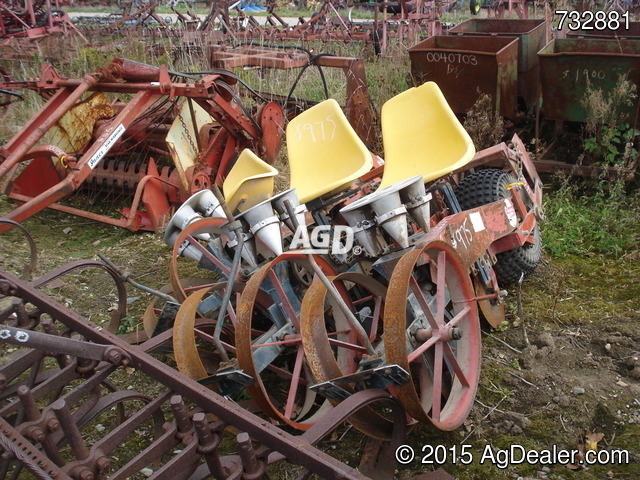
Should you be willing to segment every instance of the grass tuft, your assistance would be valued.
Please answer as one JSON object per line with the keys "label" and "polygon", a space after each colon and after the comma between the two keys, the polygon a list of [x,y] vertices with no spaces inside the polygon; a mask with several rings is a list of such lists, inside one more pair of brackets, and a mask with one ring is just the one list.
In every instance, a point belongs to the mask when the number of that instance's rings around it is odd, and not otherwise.
{"label": "grass tuft", "polygon": [[616,258],[639,256],[640,231],[638,229],[638,220],[640,213],[640,191],[627,193],[625,184],[621,181],[609,182],[603,180],[596,185],[585,185],[575,181],[564,180],[556,190],[548,193],[545,198],[545,213],[548,219],[543,225],[543,235],[545,246],[553,256],[560,258],[572,255],[590,256],[600,254]]}

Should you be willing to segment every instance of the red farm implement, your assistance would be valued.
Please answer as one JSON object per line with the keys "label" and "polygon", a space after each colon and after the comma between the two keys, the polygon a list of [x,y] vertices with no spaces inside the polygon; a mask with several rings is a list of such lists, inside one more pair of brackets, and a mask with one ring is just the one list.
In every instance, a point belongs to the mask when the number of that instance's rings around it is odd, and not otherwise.
{"label": "red farm implement", "polygon": [[[430,82],[397,95],[383,106],[381,119],[385,161],[369,152],[334,99],[321,102],[293,118],[286,127],[290,188],[274,194],[274,179],[279,171],[245,147],[218,187],[202,188],[186,200],[169,221],[164,238],[172,246],[171,289],[160,295],[165,301],[160,309],[150,304],[143,317],[144,332],[131,339],[141,345],[133,348],[102,328],[98,328],[36,292],[36,286],[56,275],[50,274],[29,284],[0,271],[0,294],[19,298],[0,315],[4,341],[46,352],[58,350],[78,360],[67,373],[72,381],[77,370],[98,382],[116,368],[132,366],[172,390],[154,399],[140,396],[144,407],[88,450],[79,431],[99,414],[105,404],[114,405],[139,393],[116,391],[86,407],[88,411],[70,418],[71,402],[84,397],[83,383],[43,410],[30,408],[29,422],[59,419],[77,460],[69,464],[55,456],[61,433],[32,436],[32,423],[17,422],[3,434],[50,442],[39,452],[28,439],[19,444],[43,467],[56,472],[54,463],[72,478],[106,470],[104,457],[111,462],[114,438],[126,438],[144,415],[151,418],[167,400],[173,418],[154,441],[110,478],[123,478],[153,461],[170,459],[153,476],[166,479],[180,471],[184,478],[226,477],[233,471],[251,472],[252,478],[264,478],[260,468],[285,457],[323,478],[391,478],[395,466],[392,459],[356,472],[310,446],[344,420],[372,439],[365,456],[370,460],[382,455],[381,442],[391,441],[391,453],[414,423],[428,422],[443,430],[455,430],[465,421],[473,405],[480,376],[481,352],[480,316],[496,327],[504,318],[504,286],[519,282],[534,270],[541,256],[542,184],[519,137],[476,153],[471,139],[456,118],[436,84]],[[219,435],[228,425],[241,429],[263,444],[254,461],[245,435],[237,441],[240,459],[221,455],[209,435]],[[21,396],[6,405],[4,419],[32,400],[16,379],[30,368],[36,354],[28,353],[1,371]],[[57,338],[49,323],[40,326],[30,311],[45,312],[85,339]],[[132,99],[98,135],[112,139]],[[181,376],[146,353],[172,353]],[[189,86],[164,82],[165,71],[142,93],[155,92],[155,84],[173,86],[177,95]],[[196,261],[202,278],[183,278],[181,269],[190,261]],[[249,394],[251,408],[272,421],[259,420],[228,399],[244,402]],[[304,431],[298,443],[274,423]],[[173,392],[191,401],[196,409],[188,413]],[[196,104],[211,112],[210,104],[196,91]],[[95,158],[91,148],[76,164]],[[219,423],[208,423],[203,413],[213,413]],[[36,385],[34,391],[46,393],[49,384]],[[14,456],[21,462],[25,454],[15,449]],[[123,279],[108,267],[117,284]],[[171,456],[179,443],[183,454]],[[51,378],[62,379],[62,372],[53,372]],[[203,86],[213,96],[218,90]],[[447,478],[433,471],[433,478]]]}
{"label": "red farm implement", "polygon": [[[251,113],[242,103],[234,89],[237,79],[230,71],[197,77],[175,75],[167,70],[117,58],[106,68],[80,79],[61,78],[51,66],[44,66],[41,79],[4,84],[13,89],[22,87],[37,91],[48,100],[19,133],[0,149],[0,176],[5,194],[22,204],[7,216],[20,221],[47,207],[134,230],[156,230],[164,224],[172,205],[181,203],[192,194],[220,182],[239,149],[250,147],[272,162],[279,149],[284,120],[282,108],[275,102],[260,103]],[[109,191],[123,191],[133,195],[133,200],[116,219],[59,202],[76,190],[91,186]]]}
{"label": "red farm implement", "polygon": [[[188,200],[170,222],[164,240],[173,247],[171,274],[173,292],[179,302],[167,323],[167,306],[157,312],[172,329],[178,370],[228,395],[245,388],[266,416],[304,431],[312,427],[330,404],[336,405],[360,391],[382,387],[399,400],[414,421],[431,422],[445,431],[459,427],[472,407],[480,373],[480,316],[496,327],[504,318],[504,285],[516,283],[534,270],[541,256],[540,231],[542,184],[520,138],[477,152],[435,83],[428,83],[392,98],[381,109],[385,162],[372,155],[357,136],[334,100],[323,102],[297,116],[287,126],[287,148],[291,175],[289,189],[274,195],[272,177],[278,173],[246,149],[223,184],[224,196],[217,196],[228,211],[207,215],[199,197]],[[382,413],[364,410],[349,420],[365,434],[382,439],[390,437],[392,421]],[[201,287],[190,287],[180,275],[181,256],[196,261],[204,273]],[[159,324],[150,306],[144,319],[148,335],[153,335]]]}
{"label": "red farm implement", "polygon": [[[41,78],[24,82],[5,81],[1,86],[0,99],[8,107],[19,96],[15,91],[24,88],[35,90],[48,101],[0,151],[0,177],[4,194],[22,204],[7,216],[19,222],[46,207],[134,230],[157,230],[164,225],[174,206],[179,206],[191,195],[215,184],[221,186],[240,151],[248,147],[272,164],[278,153],[286,117],[292,117],[315,102],[254,91],[228,70],[215,69],[201,75],[181,74],[123,59],[115,59],[108,67],[79,79],[61,78],[51,66],[44,66]],[[319,66],[342,69],[346,77],[346,107],[349,119],[368,144],[374,143],[374,111],[368,96],[362,60],[344,57],[320,57]],[[64,199],[77,190],[93,191],[119,198],[120,217],[105,213],[96,213]],[[271,56],[287,54],[263,49],[250,57],[270,68],[279,67],[269,63]]]}

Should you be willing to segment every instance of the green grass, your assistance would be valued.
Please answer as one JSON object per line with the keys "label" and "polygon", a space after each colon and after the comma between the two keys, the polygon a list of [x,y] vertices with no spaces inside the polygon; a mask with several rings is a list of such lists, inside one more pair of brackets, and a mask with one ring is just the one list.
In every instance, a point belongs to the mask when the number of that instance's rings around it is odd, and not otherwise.
{"label": "green grass", "polygon": [[572,255],[583,255],[589,256],[599,254],[618,258],[638,254],[640,235],[638,228],[640,216],[640,191],[625,192],[626,185],[621,182],[611,181],[602,181],[592,185],[566,180],[556,189],[548,192],[545,198],[545,213],[548,219],[543,225],[543,236],[546,249],[555,257],[560,258]]}

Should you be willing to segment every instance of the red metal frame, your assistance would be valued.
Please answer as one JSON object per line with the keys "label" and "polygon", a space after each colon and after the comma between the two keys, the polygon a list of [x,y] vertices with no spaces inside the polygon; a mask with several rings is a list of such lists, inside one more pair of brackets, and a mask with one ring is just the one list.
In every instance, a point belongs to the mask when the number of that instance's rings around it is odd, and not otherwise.
{"label": "red metal frame", "polygon": [[[279,148],[284,116],[279,106],[272,102],[259,110],[269,107],[269,115],[250,117],[235,101],[229,87],[235,83],[235,77],[226,74],[207,75],[194,82],[173,82],[165,67],[158,68],[121,59],[114,59],[108,67],[81,79],[61,78],[50,65],[44,66],[41,78],[33,81],[9,84],[14,88],[29,88],[51,98],[0,151],[0,178],[4,178],[3,191],[11,198],[23,203],[6,217],[20,222],[47,207],[134,230],[158,230],[170,213],[170,203],[179,204],[191,194],[216,183],[220,186],[233,155],[244,147],[252,148],[268,161],[273,161]],[[185,172],[187,185],[164,170],[159,172],[152,158],[145,173],[129,174],[94,170],[116,145],[136,120],[141,118],[159,99],[185,97],[193,100],[216,120],[222,128],[201,151],[195,165]],[[44,134],[89,92],[103,92],[126,93],[134,95],[115,116],[94,133],[99,137],[76,157],[58,149],[38,145]],[[93,174],[112,179],[128,180],[131,185],[137,184],[131,207],[122,212],[122,217],[117,219],[58,204],[57,202],[78,189]],[[35,175],[34,169],[47,168],[52,173],[44,183],[41,175]],[[17,167],[30,160],[30,165],[22,171]],[[51,162],[52,156],[59,159],[56,168]],[[139,208],[140,202],[145,206],[144,211]]]}

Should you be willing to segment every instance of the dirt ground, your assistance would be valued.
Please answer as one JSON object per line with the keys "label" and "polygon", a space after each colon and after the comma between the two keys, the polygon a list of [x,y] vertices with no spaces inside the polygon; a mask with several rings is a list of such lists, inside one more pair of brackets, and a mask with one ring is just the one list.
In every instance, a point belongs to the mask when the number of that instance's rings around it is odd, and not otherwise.
{"label": "dirt ground", "polygon": [[[546,255],[544,262],[522,286],[508,291],[508,321],[497,330],[484,329],[482,369],[477,401],[463,427],[453,432],[441,432],[428,425],[419,425],[405,440],[415,453],[415,460],[398,467],[397,478],[406,480],[417,473],[436,469],[439,465],[460,480],[533,478],[562,480],[623,479],[640,479],[640,296],[640,263],[636,254],[616,261],[605,257],[577,257],[559,260]],[[35,239],[39,254],[38,275],[73,259],[94,257],[101,252],[142,282],[157,289],[167,282],[170,251],[159,235],[148,233],[136,234],[47,210],[23,223]],[[99,274],[81,272],[50,287],[48,292],[98,322],[105,322],[115,300],[115,289]],[[521,452],[542,452],[553,448],[584,451],[584,445],[595,446],[622,463],[587,466],[579,464],[565,466],[519,463]],[[26,246],[16,231],[0,235],[0,263],[3,268],[16,269],[26,254]],[[129,287],[129,313],[122,328],[129,331],[138,328],[140,316],[151,297]],[[341,442],[324,445],[353,465],[363,438],[350,432]],[[14,207],[8,200],[1,199],[0,215]],[[509,462],[500,451],[513,447],[515,456]]]}

